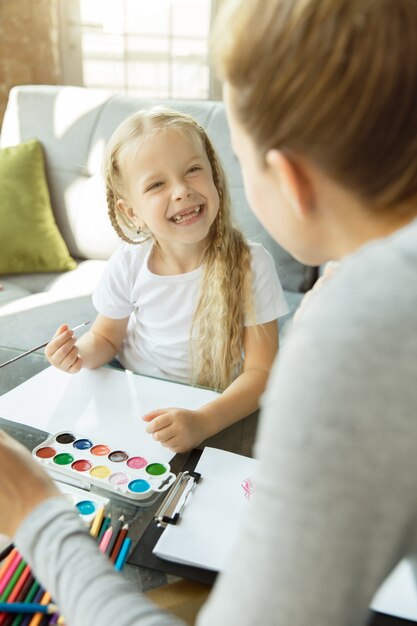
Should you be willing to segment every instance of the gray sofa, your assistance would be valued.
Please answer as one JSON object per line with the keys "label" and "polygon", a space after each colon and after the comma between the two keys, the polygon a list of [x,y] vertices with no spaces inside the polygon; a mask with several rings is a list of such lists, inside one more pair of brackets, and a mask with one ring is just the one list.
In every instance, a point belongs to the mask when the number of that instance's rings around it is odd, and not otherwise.
{"label": "gray sofa", "polygon": [[[103,149],[115,127],[127,116],[138,109],[156,104],[156,100],[146,100],[81,88],[53,86],[19,86],[11,90],[1,134],[1,147],[12,146],[35,137],[42,143],[46,164],[46,171],[52,207],[58,227],[72,256],[77,262],[77,269],[63,273],[40,273],[0,276],[0,346],[26,350],[49,339],[57,327],[64,322],[73,326],[88,319],[93,319],[95,314],[90,297],[108,258],[119,242],[108,221],[103,184],[100,174]],[[223,104],[219,101],[164,101],[168,106],[191,114],[205,127],[220,156],[228,176],[236,219],[249,239],[263,243],[272,254],[292,312],[296,308],[304,292],[314,280],[314,269],[303,266],[277,245],[264,230],[250,210],[246,201],[238,162],[232,151]]]}

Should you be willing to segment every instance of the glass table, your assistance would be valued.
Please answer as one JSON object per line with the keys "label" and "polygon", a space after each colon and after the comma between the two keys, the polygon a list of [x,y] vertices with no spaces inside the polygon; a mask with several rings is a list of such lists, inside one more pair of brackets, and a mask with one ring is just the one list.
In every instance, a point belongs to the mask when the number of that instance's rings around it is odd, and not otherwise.
{"label": "glass table", "polygon": [[[149,505],[139,507],[129,502],[110,497],[110,512],[113,522],[123,513],[126,521],[129,525],[129,535],[132,539],[132,544],[135,545],[153,517],[163,497],[162,495],[158,500]],[[6,393],[48,367],[49,363],[42,352],[34,352],[0,369],[0,395]],[[124,571],[126,578],[135,584],[137,588],[143,591],[151,590],[179,579],[161,572],[133,566],[126,564]],[[0,428],[21,442],[31,451],[44,440],[49,433],[4,419],[0,418]],[[20,354],[23,351],[0,347],[0,364]],[[174,460],[174,464],[179,468],[186,455],[177,455]]]}

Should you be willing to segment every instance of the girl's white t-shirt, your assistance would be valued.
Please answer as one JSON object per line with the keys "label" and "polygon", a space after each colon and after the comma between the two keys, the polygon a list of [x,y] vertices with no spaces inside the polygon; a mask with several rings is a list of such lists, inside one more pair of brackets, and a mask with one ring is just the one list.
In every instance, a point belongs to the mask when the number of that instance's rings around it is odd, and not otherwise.
{"label": "girl's white t-shirt", "polygon": [[[185,274],[163,276],[152,273],[147,266],[153,242],[140,245],[121,244],[109,260],[101,280],[93,295],[93,303],[98,313],[115,320],[130,317],[126,336],[117,358],[125,368],[140,373],[182,382],[190,382],[189,336],[192,320],[198,301],[203,270],[202,267]],[[288,312],[288,308],[272,257],[261,244],[251,243],[254,304],[256,324],[262,324],[274,320]]]}

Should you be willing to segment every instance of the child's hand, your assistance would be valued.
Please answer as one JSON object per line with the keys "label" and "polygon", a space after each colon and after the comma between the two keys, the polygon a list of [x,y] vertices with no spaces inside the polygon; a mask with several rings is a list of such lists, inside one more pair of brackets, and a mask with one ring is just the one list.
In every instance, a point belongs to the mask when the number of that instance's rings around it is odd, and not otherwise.
{"label": "child's hand", "polygon": [[55,334],[53,339],[49,342],[45,349],[45,354],[50,364],[63,371],[69,373],[76,373],[81,370],[83,363],[76,345],[76,339],[73,331],[65,324],[59,327]]}
{"label": "child's hand", "polygon": [[31,455],[26,448],[2,431],[0,431],[0,473],[1,477],[0,490],[0,532],[12,538],[18,528],[28,514],[39,504],[44,500],[55,496],[62,495],[49,476],[41,466],[33,460]]}
{"label": "child's hand", "polygon": [[176,453],[185,452],[200,444],[207,436],[204,428],[205,420],[203,416],[197,411],[175,408],[166,408],[152,411],[143,416],[143,420],[149,423],[147,427],[147,432],[152,434],[154,440],[159,442],[164,446]]}

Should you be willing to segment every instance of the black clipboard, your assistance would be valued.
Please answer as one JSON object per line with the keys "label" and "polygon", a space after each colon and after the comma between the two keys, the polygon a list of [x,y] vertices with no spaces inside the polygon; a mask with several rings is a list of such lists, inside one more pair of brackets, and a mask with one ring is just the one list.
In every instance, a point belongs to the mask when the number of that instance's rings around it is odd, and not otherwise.
{"label": "black clipboard", "polygon": [[[162,572],[208,585],[213,585],[218,573],[215,571],[174,562],[160,558],[153,554],[153,550],[162,533],[164,532],[164,527],[158,526],[157,520],[153,519],[148,526],[129,555],[127,562],[132,565],[143,567]],[[181,472],[189,472],[193,473],[200,457],[202,453],[202,450],[193,449],[181,467]]]}

